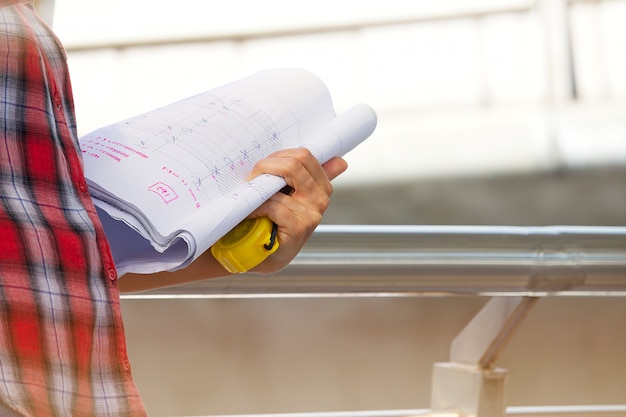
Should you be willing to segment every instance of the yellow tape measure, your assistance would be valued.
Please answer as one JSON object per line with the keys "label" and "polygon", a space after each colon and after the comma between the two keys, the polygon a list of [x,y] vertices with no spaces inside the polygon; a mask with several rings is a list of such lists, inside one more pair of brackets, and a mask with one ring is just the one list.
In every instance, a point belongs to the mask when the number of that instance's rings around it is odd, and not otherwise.
{"label": "yellow tape measure", "polygon": [[228,271],[232,273],[241,273],[246,272],[259,264],[278,249],[279,245],[277,237],[277,225],[272,222],[268,217],[259,217],[251,219],[247,219],[243,221],[225,235],[212,246],[210,250],[215,259]]}

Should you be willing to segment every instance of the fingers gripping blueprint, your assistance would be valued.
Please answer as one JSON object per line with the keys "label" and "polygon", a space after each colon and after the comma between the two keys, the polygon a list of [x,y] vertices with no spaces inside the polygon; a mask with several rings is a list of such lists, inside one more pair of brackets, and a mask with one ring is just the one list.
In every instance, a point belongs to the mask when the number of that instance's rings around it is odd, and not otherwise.
{"label": "fingers gripping blueprint", "polygon": [[339,116],[335,115],[330,95],[324,84],[314,74],[298,69],[278,69],[262,71],[242,79],[170,105],[97,130],[80,138],[80,143],[90,190],[110,243],[120,276],[127,272],[148,273],[185,267],[286,184],[282,178],[266,175],[247,181],[248,174],[257,161],[280,149],[306,147],[323,163],[335,156],[342,156],[371,135],[376,125],[376,114],[368,105],[358,104]]}

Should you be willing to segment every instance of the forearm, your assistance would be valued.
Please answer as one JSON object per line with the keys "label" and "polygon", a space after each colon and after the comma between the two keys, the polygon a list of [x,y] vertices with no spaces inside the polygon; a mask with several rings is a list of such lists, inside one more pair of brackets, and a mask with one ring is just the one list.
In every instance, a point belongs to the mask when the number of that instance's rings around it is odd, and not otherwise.
{"label": "forearm", "polygon": [[156,288],[175,285],[199,280],[226,277],[230,275],[213,257],[209,250],[200,256],[186,268],[171,272],[161,272],[149,274],[142,274],[128,273],[121,277],[119,281],[119,287],[121,292],[133,292],[144,291]]}

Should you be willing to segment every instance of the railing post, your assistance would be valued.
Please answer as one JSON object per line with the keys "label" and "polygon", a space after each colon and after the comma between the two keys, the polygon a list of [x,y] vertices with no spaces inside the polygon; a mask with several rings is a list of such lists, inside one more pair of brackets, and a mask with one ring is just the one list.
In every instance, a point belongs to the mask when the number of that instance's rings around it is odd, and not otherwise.
{"label": "railing post", "polygon": [[506,384],[507,370],[493,367],[495,360],[506,344],[537,298],[521,296],[522,297],[493,297],[479,312],[453,341],[450,354],[450,362],[434,364],[432,381],[431,410],[455,410],[468,417],[504,417],[506,409]]}

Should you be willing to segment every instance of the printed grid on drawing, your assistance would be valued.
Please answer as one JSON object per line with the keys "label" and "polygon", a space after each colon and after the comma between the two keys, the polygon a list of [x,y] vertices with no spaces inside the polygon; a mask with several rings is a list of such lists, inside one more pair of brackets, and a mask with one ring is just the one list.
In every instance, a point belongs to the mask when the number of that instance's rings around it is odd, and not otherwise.
{"label": "printed grid on drawing", "polygon": [[124,130],[138,132],[127,137],[142,136],[142,140],[131,144],[141,149],[160,152],[166,155],[168,160],[173,160],[190,171],[197,189],[204,189],[207,181],[212,181],[219,189],[222,195],[232,192],[234,188],[242,183],[255,163],[265,156],[281,148],[282,143],[279,131],[269,116],[258,109],[253,109],[241,100],[224,101],[214,96],[202,95],[193,98],[199,111],[176,114],[172,107],[153,111],[147,116],[143,115],[124,122]]}

